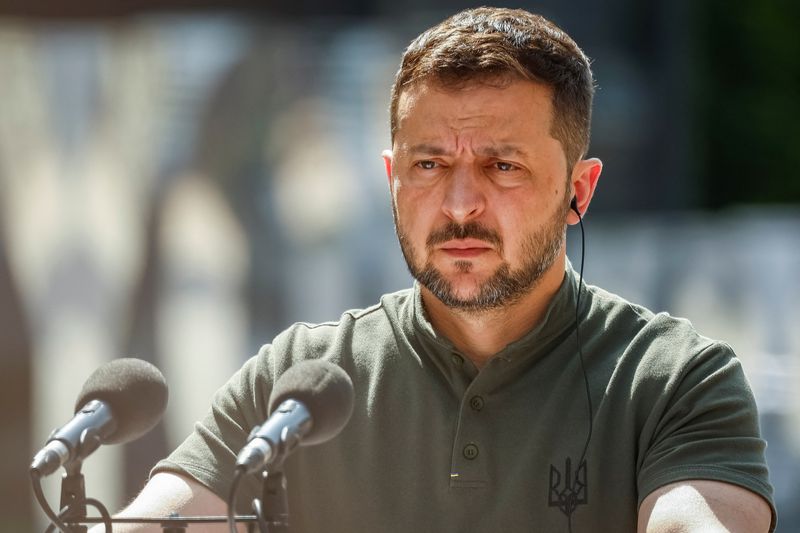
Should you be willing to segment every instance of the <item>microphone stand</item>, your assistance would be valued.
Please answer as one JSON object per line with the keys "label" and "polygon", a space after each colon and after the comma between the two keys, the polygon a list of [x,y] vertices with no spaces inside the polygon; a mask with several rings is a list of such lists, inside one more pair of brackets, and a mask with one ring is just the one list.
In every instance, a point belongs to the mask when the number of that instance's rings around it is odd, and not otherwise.
{"label": "microphone stand", "polygon": [[[85,485],[84,477],[81,471],[82,464],[82,460],[75,460],[65,465],[65,473],[62,478],[60,500],[60,509],[68,509],[63,519],[66,524],[77,524],[83,521],[87,516]],[[86,533],[89,529],[83,525],[75,525],[70,528],[76,533]]]}
{"label": "microphone stand", "polygon": [[262,472],[262,497],[260,502],[257,498],[252,501],[253,509],[259,521],[259,527],[263,533],[289,533],[289,512],[287,492],[287,481],[280,468],[271,472],[267,471]]}
{"label": "microphone stand", "polygon": [[[236,521],[246,523],[248,532],[254,532],[257,526],[259,533],[289,533],[289,517],[286,479],[281,470],[276,470],[271,473],[264,471],[262,475],[262,499],[255,498],[252,503],[255,515],[236,516]],[[105,523],[103,518],[87,517],[87,502],[94,506],[101,505],[95,500],[86,500],[85,480],[81,471],[82,460],[74,460],[64,466],[65,472],[62,478],[60,501],[61,513],[59,517],[67,527],[70,533],[88,533],[88,524]],[[159,524],[164,533],[183,533],[193,524],[225,523],[228,518],[219,516],[185,517],[175,514],[168,517],[111,518],[106,515],[109,524]]]}
{"label": "microphone stand", "polygon": [[[265,470],[262,474],[262,491],[261,500],[255,498],[251,503],[256,516],[239,516],[235,521],[247,523],[248,531],[253,533],[256,523],[260,533],[289,533],[289,511],[286,479],[280,467],[270,472]],[[81,471],[83,461],[75,460],[64,465],[65,473],[62,478],[60,500],[61,518],[71,533],[88,533],[88,527],[84,524],[103,523],[103,519],[87,517],[87,503],[85,487],[85,479]],[[210,523],[227,521],[225,517],[182,517],[175,515],[159,518],[111,518],[106,515],[108,523],[159,523],[164,533],[183,533],[192,523]],[[95,500],[91,500],[91,505],[102,505]]]}
{"label": "microphone stand", "polygon": [[[193,524],[204,524],[225,523],[228,519],[223,516],[200,516],[182,517],[176,513],[166,517],[141,517],[111,518],[103,506],[96,500],[86,498],[85,479],[81,471],[83,461],[75,460],[64,465],[65,472],[62,478],[60,498],[61,513],[59,517],[70,533],[88,533],[88,524],[158,524],[165,533],[184,533]],[[264,478],[264,500],[270,502],[282,502],[282,506],[276,511],[274,520],[272,513],[267,516],[268,523],[275,525],[278,529],[268,530],[283,533],[288,533],[288,504],[286,503],[285,482],[281,473],[270,477],[268,483],[266,472]],[[236,517],[236,522],[247,524],[248,532],[253,532],[256,523],[262,533],[267,532],[266,525],[262,526],[265,517],[257,515],[241,515]],[[105,518],[87,517],[87,503],[98,508]],[[279,522],[278,516],[286,517],[283,522]],[[47,531],[51,531],[55,525],[51,524]]]}
{"label": "microphone stand", "polygon": [[[159,527],[165,533],[185,533],[187,530],[192,531],[192,525],[224,525],[227,521],[227,517],[211,515],[207,516],[182,516],[178,514],[173,514],[166,517],[141,517],[109,518],[108,523],[112,525],[118,524],[129,525],[151,525]],[[249,531],[255,531],[254,527],[258,522],[258,517],[251,515],[237,515],[235,521],[238,523],[243,523],[247,525]],[[104,519],[97,517],[88,517],[80,521],[83,524],[88,524],[92,525],[104,523]],[[70,533],[72,533],[73,524],[70,524]]]}
{"label": "microphone stand", "polygon": [[[225,516],[191,516],[183,517],[177,514],[173,514],[167,517],[139,517],[111,518],[106,509],[98,500],[86,498],[85,479],[82,473],[82,460],[76,459],[64,465],[65,472],[62,477],[59,513],[54,513],[47,503],[41,488],[41,480],[39,475],[32,475],[33,487],[38,502],[52,522],[46,532],[58,529],[71,533],[87,533],[89,524],[106,524],[106,528],[113,527],[113,524],[150,524],[159,525],[164,533],[184,533],[192,524],[225,524],[229,519]],[[254,533],[257,525],[259,533],[288,533],[288,502],[286,494],[286,481],[281,471],[277,471],[270,476],[264,471],[262,498],[269,510],[266,514],[262,513],[261,501],[253,499],[253,507],[258,510],[255,515],[240,515],[235,517],[235,522],[247,524],[247,532]],[[103,517],[87,517],[87,504],[96,508]]]}

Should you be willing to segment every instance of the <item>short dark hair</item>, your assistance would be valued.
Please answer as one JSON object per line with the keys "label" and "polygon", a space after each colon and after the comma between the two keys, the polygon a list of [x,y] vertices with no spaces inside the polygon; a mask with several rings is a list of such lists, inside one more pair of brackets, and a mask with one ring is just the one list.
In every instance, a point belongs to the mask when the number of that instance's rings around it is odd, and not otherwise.
{"label": "short dark hair", "polygon": [[398,101],[402,92],[417,82],[432,80],[445,86],[457,88],[471,82],[482,81],[524,79],[542,83],[552,88],[553,115],[550,134],[561,143],[570,169],[588,151],[594,83],[589,60],[578,46],[567,34],[546,18],[523,10],[481,7],[460,12],[426,31],[413,40],[406,50],[392,88],[390,112],[392,142],[398,129]]}

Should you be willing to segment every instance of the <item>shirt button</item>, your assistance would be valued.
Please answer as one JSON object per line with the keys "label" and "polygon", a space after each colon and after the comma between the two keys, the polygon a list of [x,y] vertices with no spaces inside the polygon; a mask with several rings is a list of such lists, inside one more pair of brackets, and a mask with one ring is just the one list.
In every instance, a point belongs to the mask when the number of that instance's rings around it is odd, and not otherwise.
{"label": "shirt button", "polygon": [[464,457],[469,460],[474,460],[478,456],[479,452],[478,446],[472,443],[469,443],[464,447],[463,452]]}
{"label": "shirt button", "polygon": [[451,357],[452,363],[456,366],[460,366],[463,364],[463,360],[461,356],[457,354],[453,353]]}
{"label": "shirt button", "polygon": [[470,400],[469,404],[472,409],[476,411],[480,411],[484,406],[484,401],[482,397],[480,396],[473,396]]}

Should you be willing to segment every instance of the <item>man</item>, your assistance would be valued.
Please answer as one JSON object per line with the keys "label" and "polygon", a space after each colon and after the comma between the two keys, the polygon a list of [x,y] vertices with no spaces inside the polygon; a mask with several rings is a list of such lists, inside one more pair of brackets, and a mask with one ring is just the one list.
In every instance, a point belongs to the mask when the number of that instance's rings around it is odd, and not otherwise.
{"label": "man", "polygon": [[[236,456],[252,427],[264,422],[271,385],[292,363],[320,357],[342,366],[354,381],[356,404],[353,417],[340,435],[325,444],[297,449],[285,464],[293,531],[720,531],[763,532],[774,528],[775,516],[754,401],[739,364],[728,346],[699,336],[687,321],[653,313],[582,282],[565,257],[565,228],[586,213],[600,176],[601,161],[585,157],[588,147],[593,82],[587,58],[567,35],[544,18],[519,10],[481,8],[460,13],[420,35],[407,49],[391,95],[392,149],[383,153],[400,246],[416,282],[413,289],[384,296],[374,308],[346,312],[339,322],[318,325],[296,324],[262,349],[214,397],[210,413],[177,451],[156,466],[151,480],[124,516],[224,514]],[[239,502],[259,496],[259,480],[246,478]]]}

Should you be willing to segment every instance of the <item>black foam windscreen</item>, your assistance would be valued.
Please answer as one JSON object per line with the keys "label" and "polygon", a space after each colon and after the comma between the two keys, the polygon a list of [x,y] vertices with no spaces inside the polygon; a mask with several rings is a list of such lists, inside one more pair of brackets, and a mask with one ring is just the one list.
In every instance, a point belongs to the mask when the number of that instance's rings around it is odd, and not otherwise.
{"label": "black foam windscreen", "polygon": [[85,382],[75,405],[76,412],[91,400],[99,400],[105,402],[110,408],[117,427],[113,434],[104,440],[104,444],[117,444],[134,440],[145,434],[159,422],[168,402],[168,389],[164,376],[155,366],[143,360],[132,358],[120,358],[103,365],[94,371]]}
{"label": "black foam windscreen", "polygon": [[348,421],[352,413],[354,404],[354,394],[352,381],[345,371],[338,366],[322,360],[306,360],[292,366],[280,376],[273,388],[269,404],[270,415],[283,401],[291,399],[302,403],[309,411],[312,421],[312,428],[303,440],[303,445],[311,445],[318,444],[332,438],[341,431]]}

